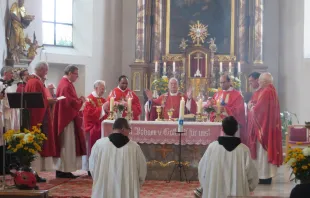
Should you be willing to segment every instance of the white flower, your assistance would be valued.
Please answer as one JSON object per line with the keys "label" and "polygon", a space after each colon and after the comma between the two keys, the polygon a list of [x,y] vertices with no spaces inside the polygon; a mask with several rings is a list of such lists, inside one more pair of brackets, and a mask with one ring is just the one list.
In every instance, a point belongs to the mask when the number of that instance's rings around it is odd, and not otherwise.
{"label": "white flower", "polygon": [[298,161],[294,158],[291,158],[287,163],[288,166],[291,166],[294,162]]}
{"label": "white flower", "polygon": [[310,156],[310,147],[307,147],[303,149],[303,155],[306,156]]}
{"label": "white flower", "polygon": [[28,142],[29,138],[29,137],[33,137],[34,139],[34,135],[30,133],[29,133],[24,136],[24,140],[27,144],[29,141]]}
{"label": "white flower", "polygon": [[25,133],[16,133],[18,134],[13,134],[13,138],[23,138],[25,135]]}

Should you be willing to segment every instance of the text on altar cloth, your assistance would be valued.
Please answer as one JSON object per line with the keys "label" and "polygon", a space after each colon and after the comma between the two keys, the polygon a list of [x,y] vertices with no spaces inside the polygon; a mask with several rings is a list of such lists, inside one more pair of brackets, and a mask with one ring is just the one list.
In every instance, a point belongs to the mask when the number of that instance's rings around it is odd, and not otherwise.
{"label": "text on altar cloth", "polygon": [[[143,136],[162,136],[160,135],[169,136],[178,136],[180,135],[175,132],[177,132],[177,128],[169,128],[153,129],[149,129],[142,127],[133,127],[131,133],[130,131],[130,135]],[[184,128],[185,135],[190,136],[196,136],[207,137],[211,136],[211,132],[210,129],[200,130],[192,128]]]}

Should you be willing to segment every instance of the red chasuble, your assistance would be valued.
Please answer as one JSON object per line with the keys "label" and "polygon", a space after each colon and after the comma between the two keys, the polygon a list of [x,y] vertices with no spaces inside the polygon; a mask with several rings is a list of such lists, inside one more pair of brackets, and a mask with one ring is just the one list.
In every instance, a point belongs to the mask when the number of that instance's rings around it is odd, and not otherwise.
{"label": "red chasuble", "polygon": [[102,97],[95,97],[96,93],[94,92],[88,96],[89,101],[87,102],[86,103],[83,114],[84,122],[84,128],[86,133],[90,133],[88,153],[90,153],[92,147],[97,140],[101,138],[101,122],[107,118],[108,116],[108,112],[106,112],[104,116],[101,119],[100,117],[102,114],[102,105],[107,101]]}
{"label": "red chasuble", "polygon": [[[111,96],[114,92],[116,97],[115,100],[115,101],[120,102],[123,100],[126,101],[126,97],[129,92],[131,92],[132,98],[133,96],[132,102],[133,120],[139,120],[139,117],[141,113],[142,112],[140,103],[139,99],[135,93],[131,90],[128,88],[124,91],[117,87],[113,89],[109,95],[110,96],[106,99],[109,101]],[[123,116],[124,117],[128,114],[124,111]]]}
{"label": "red chasuble", "polygon": [[[173,113],[172,118],[179,118],[179,112],[180,102],[183,96],[186,103],[188,102],[187,98],[184,94],[179,92],[177,95],[173,96],[169,93],[166,93],[160,96],[159,98],[155,99],[152,100],[152,106],[150,110],[149,120],[154,120],[157,118],[156,107],[157,106],[164,106],[162,114],[164,119],[169,119],[168,112],[170,109],[174,109]],[[190,112],[185,106],[185,110],[184,114],[188,114],[193,113],[191,114],[196,114],[197,107],[196,103],[192,98],[191,102],[190,107],[191,105]]]}
{"label": "red chasuble", "polygon": [[25,89],[26,83],[22,82],[19,82],[17,85],[17,87],[16,92],[21,93],[23,90],[25,93]]}
{"label": "red chasuble", "polygon": [[[46,157],[53,156],[56,154],[55,141],[55,137],[54,135],[52,121],[49,107],[47,97],[45,93],[45,88],[43,82],[35,75],[31,75],[25,87],[25,92],[41,92],[43,96],[44,104],[44,108],[32,108],[34,109],[29,108],[28,110],[30,114],[30,124],[31,126],[35,126],[40,123],[44,125],[46,125],[42,122],[44,121],[44,116],[46,116],[46,122],[45,122],[47,126],[43,126],[42,128],[43,128],[42,132],[46,135],[47,139],[44,143],[43,145],[42,152],[40,153],[42,157]],[[45,132],[44,129],[48,129]]]}
{"label": "red chasuble", "polygon": [[[221,118],[223,119],[227,116],[233,116],[237,121],[239,125],[240,136],[242,143],[246,144],[247,142],[248,136],[246,132],[246,124],[245,111],[244,100],[240,92],[232,88],[231,88],[226,91],[221,90],[214,94],[213,99],[217,104],[218,100],[220,102],[223,107],[224,105],[225,112],[221,112]],[[210,118],[212,122],[215,120],[216,116],[216,112],[212,112]]]}
{"label": "red chasuble", "polygon": [[85,137],[82,128],[82,117],[79,116],[79,112],[83,104],[83,101],[77,97],[76,91],[73,84],[64,76],[60,81],[57,88],[56,97],[65,96],[66,98],[57,102],[55,106],[54,113],[54,132],[56,136],[56,157],[60,157],[61,144],[60,139],[60,135],[64,132],[64,128],[67,127],[70,122],[74,121],[75,135],[76,152],[76,156],[86,155],[86,150]]}
{"label": "red chasuble", "polygon": [[248,128],[250,136],[250,148],[251,154],[253,159],[256,159],[257,155],[256,149],[256,145],[257,139],[268,154],[268,162],[274,165],[281,166],[283,161],[282,148],[281,120],[280,117],[280,109],[278,97],[275,89],[273,85],[269,85],[266,87],[258,90],[258,94],[257,101],[254,107],[249,111],[248,116]]}

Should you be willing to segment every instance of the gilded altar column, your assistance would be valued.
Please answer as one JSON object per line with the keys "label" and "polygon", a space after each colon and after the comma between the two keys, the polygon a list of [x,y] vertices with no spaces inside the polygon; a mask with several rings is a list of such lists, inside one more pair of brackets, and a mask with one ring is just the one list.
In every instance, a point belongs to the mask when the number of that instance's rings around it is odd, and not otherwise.
{"label": "gilded altar column", "polygon": [[152,41],[152,58],[153,62],[160,60],[161,60],[163,45],[163,0],[155,0],[155,1],[153,9],[153,29],[152,36],[153,34]]}
{"label": "gilded altar column", "polygon": [[136,43],[135,62],[138,63],[145,63],[146,61],[146,17],[146,10],[147,12],[146,5],[146,0],[137,0],[137,15],[136,34]]}
{"label": "gilded altar column", "polygon": [[245,62],[246,58],[246,54],[247,38],[247,20],[246,16],[247,12],[247,5],[246,0],[239,0],[239,4],[238,8],[239,10],[238,23],[238,49],[239,61],[244,62]]}
{"label": "gilded altar column", "polygon": [[256,64],[263,64],[263,12],[264,0],[255,0],[254,21],[254,56],[253,63]]}

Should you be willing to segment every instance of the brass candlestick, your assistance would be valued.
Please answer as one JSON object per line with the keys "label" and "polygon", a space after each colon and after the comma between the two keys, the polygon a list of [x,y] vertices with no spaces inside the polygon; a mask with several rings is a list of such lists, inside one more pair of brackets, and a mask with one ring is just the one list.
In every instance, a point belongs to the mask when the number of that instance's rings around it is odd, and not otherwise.
{"label": "brass candlestick", "polygon": [[110,111],[109,115],[107,119],[108,120],[114,120],[114,114],[115,112],[114,111]]}
{"label": "brass candlestick", "polygon": [[162,107],[163,106],[156,106],[156,111],[158,116],[156,120],[154,121],[162,121],[161,117]]}
{"label": "brass candlestick", "polygon": [[217,113],[215,118],[214,121],[215,122],[222,122],[222,119],[219,113]]}
{"label": "brass candlestick", "polygon": [[174,110],[175,109],[169,109],[167,113],[169,118],[168,120],[171,121],[173,121],[172,117]]}
{"label": "brass candlestick", "polygon": [[202,122],[203,121],[202,116],[202,114],[197,112],[196,115],[196,122]]}
{"label": "brass candlestick", "polygon": [[128,120],[132,120],[133,114],[133,112],[131,111],[127,111],[126,119]]}

